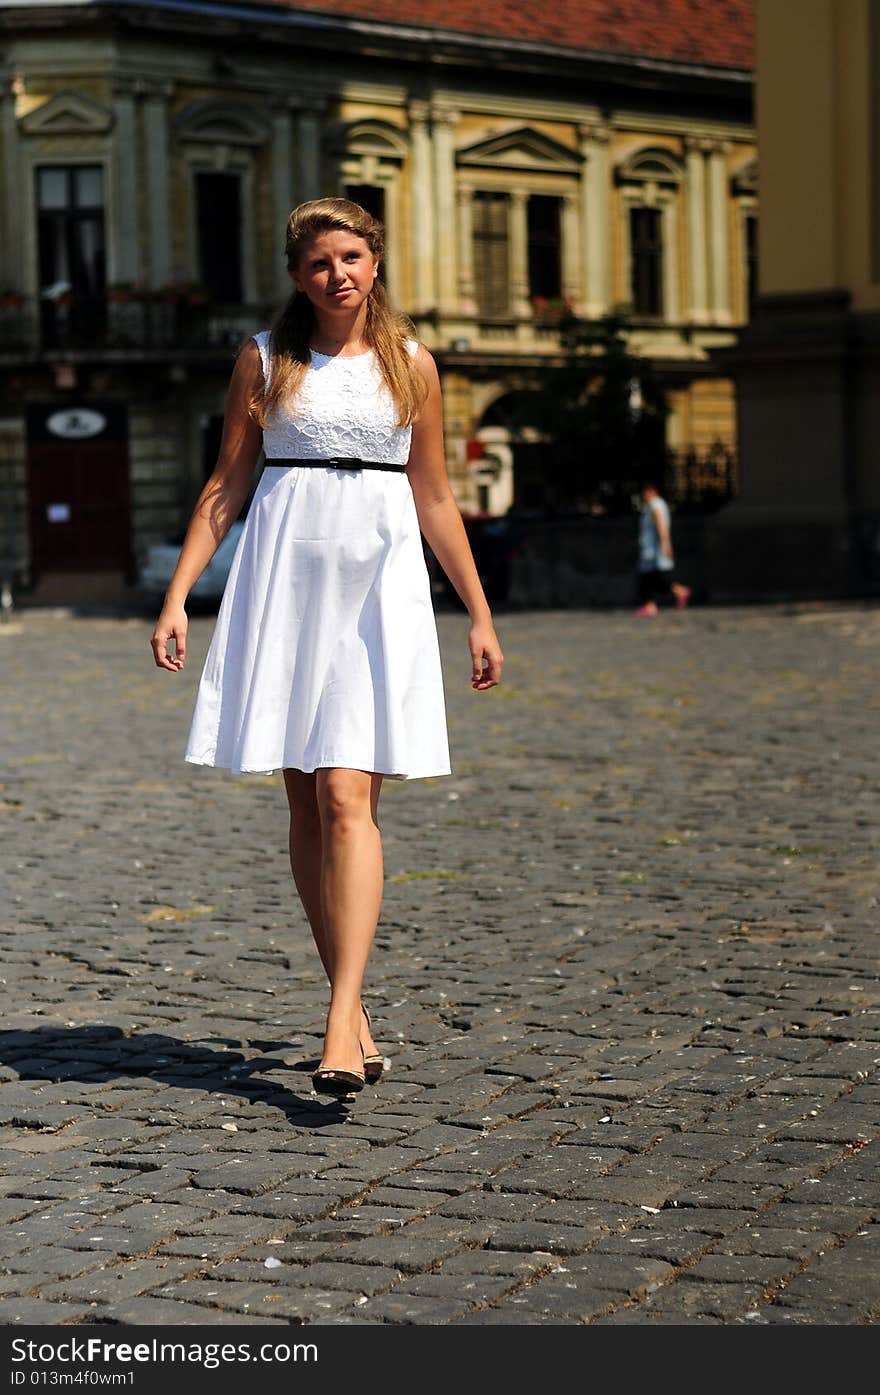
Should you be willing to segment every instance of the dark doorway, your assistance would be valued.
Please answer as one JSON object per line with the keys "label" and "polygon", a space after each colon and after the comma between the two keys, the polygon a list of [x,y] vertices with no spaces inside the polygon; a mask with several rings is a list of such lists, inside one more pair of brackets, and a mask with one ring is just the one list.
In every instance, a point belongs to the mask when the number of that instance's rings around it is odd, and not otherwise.
{"label": "dark doorway", "polygon": [[50,571],[130,571],[129,472],[125,407],[117,403],[83,403],[67,406],[56,403],[29,406],[27,413],[32,568],[35,579]]}
{"label": "dark doorway", "polygon": [[214,301],[229,304],[240,304],[243,298],[242,283],[242,233],[241,178],[236,174],[198,172],[195,177],[198,248],[200,280]]}

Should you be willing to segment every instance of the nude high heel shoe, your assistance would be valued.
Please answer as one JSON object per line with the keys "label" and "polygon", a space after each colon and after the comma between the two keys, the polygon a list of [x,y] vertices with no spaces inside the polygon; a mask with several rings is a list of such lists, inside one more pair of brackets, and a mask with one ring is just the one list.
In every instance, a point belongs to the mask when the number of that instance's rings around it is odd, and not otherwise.
{"label": "nude high heel shoe", "polygon": [[[366,1083],[372,1084],[378,1082],[383,1073],[385,1064],[384,1057],[381,1053],[364,1055],[364,1073]],[[371,1029],[371,1018],[368,1010],[362,1003],[362,1010],[369,1028]]]}
{"label": "nude high heel shoe", "polygon": [[365,1072],[358,1072],[329,1068],[319,1068],[312,1076],[313,1089],[317,1092],[337,1097],[337,1098],[361,1091],[364,1087],[366,1080]]}

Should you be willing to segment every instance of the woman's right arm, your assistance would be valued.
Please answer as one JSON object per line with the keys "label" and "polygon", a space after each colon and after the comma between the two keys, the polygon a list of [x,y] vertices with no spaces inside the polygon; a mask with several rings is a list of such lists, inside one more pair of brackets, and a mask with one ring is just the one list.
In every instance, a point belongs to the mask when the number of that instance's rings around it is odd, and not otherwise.
{"label": "woman's right arm", "polygon": [[[263,379],[259,348],[251,339],[239,353],[228,390],[222,438],[217,463],[197,501],[151,642],[156,665],[174,673],[184,667],[188,621],[184,607],[189,591],[209,562],[244,504],[262,444],[262,431],[249,412],[250,401],[261,388]],[[174,641],[174,653],[168,655],[166,648],[169,641]]]}

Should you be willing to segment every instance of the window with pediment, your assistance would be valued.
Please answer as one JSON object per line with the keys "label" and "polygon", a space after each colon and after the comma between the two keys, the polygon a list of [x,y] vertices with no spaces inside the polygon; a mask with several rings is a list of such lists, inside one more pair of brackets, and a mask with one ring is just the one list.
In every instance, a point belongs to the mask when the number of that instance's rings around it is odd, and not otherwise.
{"label": "window with pediment", "polygon": [[337,187],[342,195],[356,202],[382,223],[385,231],[385,252],[379,274],[388,287],[391,298],[396,300],[401,282],[400,213],[400,178],[402,165],[409,151],[408,135],[390,122],[369,118],[332,126],[326,134],[326,144],[337,170]]}
{"label": "window with pediment", "polygon": [[468,209],[473,256],[474,296],[478,312],[485,315],[526,314],[530,304],[536,309],[561,306],[563,293],[563,198],[576,194],[584,161],[580,153],[533,127],[517,126],[492,133],[456,151],[456,161],[461,188],[474,191]]}
{"label": "window with pediment", "polygon": [[219,305],[240,305],[256,301],[255,206],[256,168],[258,152],[268,142],[269,129],[263,113],[245,103],[211,100],[191,104],[177,114],[173,127],[188,171],[190,194],[189,244],[187,251],[188,272],[178,278],[195,280],[198,290]]}
{"label": "window with pediment", "polygon": [[677,249],[677,220],[683,174],[681,162],[674,153],[662,147],[637,150],[619,165],[616,173],[621,199],[627,272],[627,295],[633,315],[647,319],[675,319],[679,312]]}

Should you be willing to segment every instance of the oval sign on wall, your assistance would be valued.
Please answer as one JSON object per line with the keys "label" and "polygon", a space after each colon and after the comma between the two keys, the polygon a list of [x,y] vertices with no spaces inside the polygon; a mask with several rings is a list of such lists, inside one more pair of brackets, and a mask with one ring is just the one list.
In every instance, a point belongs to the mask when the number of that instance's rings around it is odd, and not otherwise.
{"label": "oval sign on wall", "polygon": [[55,412],[47,419],[46,426],[53,435],[67,439],[81,439],[91,437],[101,433],[107,425],[106,416],[92,409],[72,407]]}

